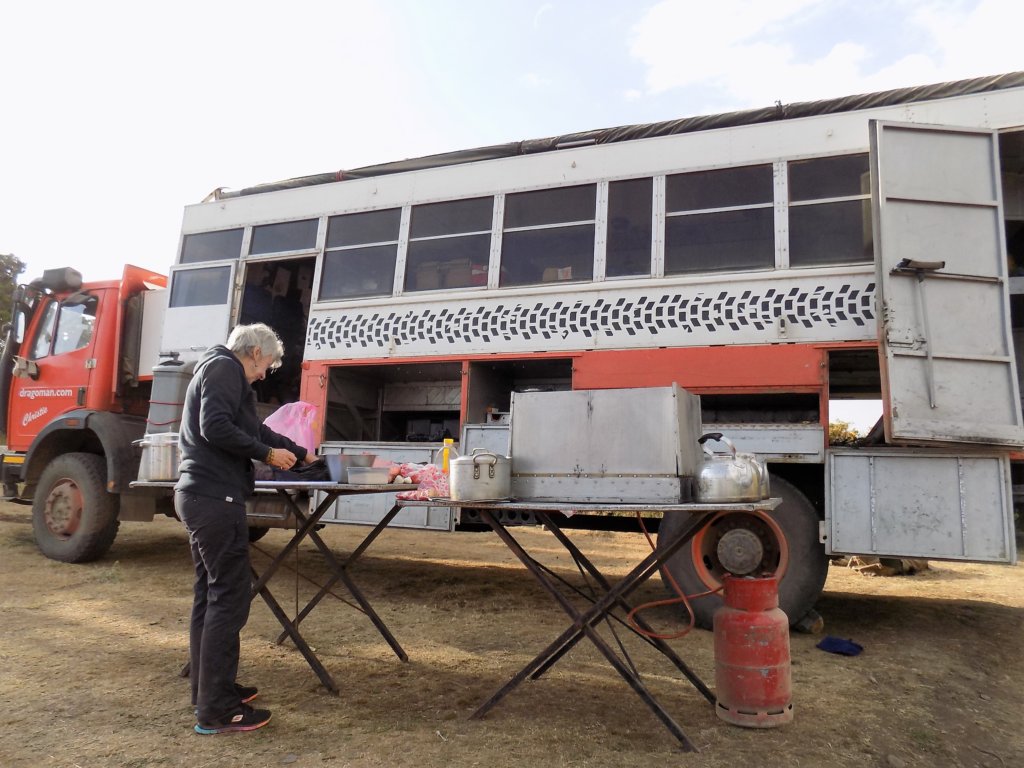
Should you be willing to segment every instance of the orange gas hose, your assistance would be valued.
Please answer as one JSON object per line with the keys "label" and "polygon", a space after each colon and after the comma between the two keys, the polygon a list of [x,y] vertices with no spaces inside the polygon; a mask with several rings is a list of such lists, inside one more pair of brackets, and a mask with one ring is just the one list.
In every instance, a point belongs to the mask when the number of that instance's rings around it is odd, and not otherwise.
{"label": "orange gas hose", "polygon": [[[648,602],[635,607],[627,614],[626,619],[630,626],[639,634],[649,638],[664,640],[678,639],[689,633],[695,627],[695,615],[689,600],[706,596],[721,591],[721,587],[690,595],[685,594],[670,571],[665,568],[662,572],[677,596],[660,600]],[[684,605],[689,615],[689,622],[687,627],[679,632],[668,634],[657,633],[639,626],[635,618],[638,613],[655,607],[675,605],[680,603]],[[635,513],[641,529],[653,552],[656,548],[656,544],[647,530],[640,512]]]}

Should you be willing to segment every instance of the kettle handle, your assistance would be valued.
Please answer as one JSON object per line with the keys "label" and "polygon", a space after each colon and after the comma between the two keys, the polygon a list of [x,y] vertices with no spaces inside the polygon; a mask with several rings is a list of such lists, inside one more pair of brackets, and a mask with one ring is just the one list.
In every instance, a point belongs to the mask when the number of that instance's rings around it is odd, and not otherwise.
{"label": "kettle handle", "polygon": [[724,443],[730,450],[733,457],[735,457],[737,452],[735,446],[732,441],[721,433],[708,433],[703,435],[698,439],[698,443],[702,446],[704,452],[712,457],[715,453],[710,450],[706,444],[709,441],[715,441]]}

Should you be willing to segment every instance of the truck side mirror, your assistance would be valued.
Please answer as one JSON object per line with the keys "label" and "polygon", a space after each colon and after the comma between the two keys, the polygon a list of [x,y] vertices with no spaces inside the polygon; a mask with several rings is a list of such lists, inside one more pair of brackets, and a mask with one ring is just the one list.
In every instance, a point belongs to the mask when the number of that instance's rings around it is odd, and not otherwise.
{"label": "truck side mirror", "polygon": [[37,381],[39,375],[39,370],[36,362],[21,356],[14,356],[13,375],[18,378],[30,378]]}

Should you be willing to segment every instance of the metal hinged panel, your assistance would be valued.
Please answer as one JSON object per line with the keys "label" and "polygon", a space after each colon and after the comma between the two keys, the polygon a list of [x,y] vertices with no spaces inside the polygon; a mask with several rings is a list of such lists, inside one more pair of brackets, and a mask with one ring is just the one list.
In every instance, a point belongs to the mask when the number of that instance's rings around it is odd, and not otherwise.
{"label": "metal hinged panel", "polygon": [[1024,438],[1010,320],[996,134],[989,131],[871,121],[871,155],[876,265],[878,278],[880,359],[883,384],[885,434],[889,441],[924,443],[975,443],[1020,446]]}
{"label": "metal hinged panel", "polygon": [[923,453],[904,448],[829,450],[826,498],[826,548],[829,553],[1013,563],[1016,556],[1011,510],[1012,498],[1009,461],[1004,453]]}
{"label": "metal hinged panel", "polygon": [[741,452],[755,454],[759,460],[777,463],[813,463],[820,464],[824,461],[825,449],[825,439],[824,428],[819,424],[761,424],[705,423],[702,430],[706,433],[721,432],[733,442]]}
{"label": "metal hinged panel", "polygon": [[700,399],[675,385],[668,387],[547,392],[515,392],[512,396],[511,434],[512,490],[514,497],[533,499],[547,498],[571,501],[619,502],[633,500],[657,503],[676,503],[689,500],[691,481],[699,472],[703,454],[697,441],[701,433]]}
{"label": "metal hinged panel", "polygon": [[[182,361],[194,361],[200,359],[207,349],[218,344],[224,344],[229,334],[231,317],[231,304],[236,279],[237,261],[206,264],[191,264],[172,267],[170,271],[167,305],[160,352],[178,352]],[[177,291],[181,291],[186,279],[198,281],[209,280],[211,285],[216,284],[218,291],[209,290],[209,303],[194,304],[189,306],[171,306]],[[214,292],[219,297],[225,269],[227,285],[222,301],[212,302]],[[203,301],[203,290],[197,290],[196,295],[198,300]],[[175,286],[176,281],[182,281],[182,286]]]}

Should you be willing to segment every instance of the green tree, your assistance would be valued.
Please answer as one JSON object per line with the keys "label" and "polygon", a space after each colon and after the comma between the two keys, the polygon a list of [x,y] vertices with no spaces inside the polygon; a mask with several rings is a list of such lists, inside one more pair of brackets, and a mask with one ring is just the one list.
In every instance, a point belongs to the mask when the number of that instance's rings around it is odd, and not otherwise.
{"label": "green tree", "polygon": [[857,429],[851,427],[849,423],[844,421],[837,421],[829,423],[829,445],[849,445],[861,437]]}
{"label": "green tree", "polygon": [[[13,293],[18,283],[18,276],[24,272],[26,264],[12,254],[0,254],[0,327],[12,320],[12,312]],[[6,336],[0,336],[0,350],[2,350]]]}

